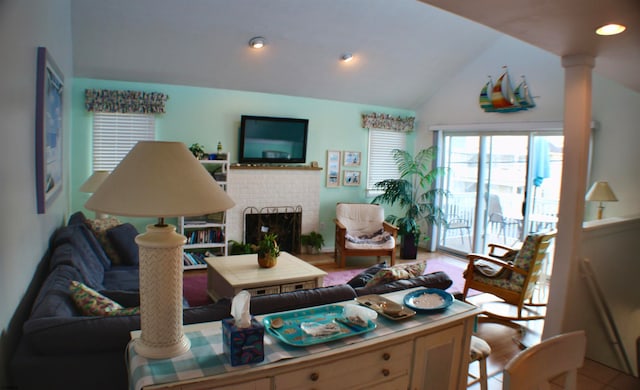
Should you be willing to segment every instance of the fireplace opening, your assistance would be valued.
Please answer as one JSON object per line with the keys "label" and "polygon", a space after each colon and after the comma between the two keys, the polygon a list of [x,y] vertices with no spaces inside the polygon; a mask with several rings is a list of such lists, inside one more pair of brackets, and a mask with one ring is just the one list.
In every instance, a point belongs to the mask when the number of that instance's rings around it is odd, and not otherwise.
{"label": "fireplace opening", "polygon": [[267,207],[259,209],[252,207],[248,207],[243,211],[245,227],[244,236],[244,243],[257,244],[266,233],[277,234],[277,241],[281,251],[285,251],[294,254],[300,253],[300,245],[302,213],[302,206],[280,206],[276,207]]}

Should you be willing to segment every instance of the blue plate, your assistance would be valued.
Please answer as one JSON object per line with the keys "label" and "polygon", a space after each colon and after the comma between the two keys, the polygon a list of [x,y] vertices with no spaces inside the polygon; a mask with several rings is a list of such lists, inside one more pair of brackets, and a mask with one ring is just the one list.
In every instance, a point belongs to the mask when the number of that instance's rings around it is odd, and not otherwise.
{"label": "blue plate", "polygon": [[[429,312],[443,310],[452,304],[454,299],[451,294],[440,289],[431,288],[427,288],[410,293],[405,296],[403,301],[406,306],[411,308],[414,310],[422,312]],[[434,304],[428,301],[426,297],[422,296],[427,294],[433,294],[438,296],[441,298],[441,302],[437,302]]]}

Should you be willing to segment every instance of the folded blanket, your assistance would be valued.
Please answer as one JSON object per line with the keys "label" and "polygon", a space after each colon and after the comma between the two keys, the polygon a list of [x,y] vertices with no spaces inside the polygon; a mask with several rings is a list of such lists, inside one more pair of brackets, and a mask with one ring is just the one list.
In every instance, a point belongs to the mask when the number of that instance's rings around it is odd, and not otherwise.
{"label": "folded blanket", "polygon": [[346,233],[345,237],[347,241],[357,244],[380,244],[388,241],[392,239],[392,237],[390,233],[381,229],[373,233],[365,234],[353,235],[349,233]]}

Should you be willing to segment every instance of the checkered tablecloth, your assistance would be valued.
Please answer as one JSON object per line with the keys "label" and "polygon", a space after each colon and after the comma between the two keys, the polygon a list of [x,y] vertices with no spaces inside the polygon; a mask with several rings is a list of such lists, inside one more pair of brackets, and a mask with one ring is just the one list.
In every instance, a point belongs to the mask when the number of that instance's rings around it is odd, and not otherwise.
{"label": "checkered tablecloth", "polygon": [[[294,347],[283,343],[265,332],[264,343],[265,358],[263,362],[248,365],[232,367],[223,352],[221,323],[219,321],[210,323],[201,330],[190,332],[185,333],[191,342],[191,349],[186,353],[171,359],[148,359],[137,354],[131,344],[127,351],[129,379],[129,386],[131,390],[138,390],[150,385],[168,383],[197,378],[212,376],[256,366],[266,365],[280,360],[298,357],[339,348],[343,346],[387,335],[396,332],[435,322],[448,317],[474,309],[476,307],[454,300],[454,303],[442,312],[426,314],[420,313],[413,317],[400,321],[393,321],[380,316],[375,320],[377,327],[369,332],[323,344],[319,344],[306,347]],[[408,291],[404,290],[401,294],[395,292],[384,296],[399,303]],[[261,321],[264,315],[256,318]],[[354,302],[342,302],[345,304]]]}

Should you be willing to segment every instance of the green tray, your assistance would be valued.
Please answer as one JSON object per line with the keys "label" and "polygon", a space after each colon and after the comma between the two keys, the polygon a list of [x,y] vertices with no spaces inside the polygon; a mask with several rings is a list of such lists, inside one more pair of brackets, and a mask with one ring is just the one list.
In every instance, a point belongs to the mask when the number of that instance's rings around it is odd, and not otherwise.
{"label": "green tray", "polygon": [[[368,332],[376,328],[376,324],[372,321],[368,320],[367,325],[362,327],[349,325],[343,323],[337,320],[343,317],[344,310],[343,306],[337,305],[326,305],[312,308],[297,310],[275,314],[264,317],[263,322],[265,328],[269,334],[282,342],[292,346],[303,347],[332,341]],[[335,323],[340,327],[340,332],[324,336],[313,336],[306,333],[301,329],[300,324],[306,322],[310,322],[323,324],[330,323]],[[283,320],[283,326],[277,329],[271,327],[271,322],[277,318]]]}

